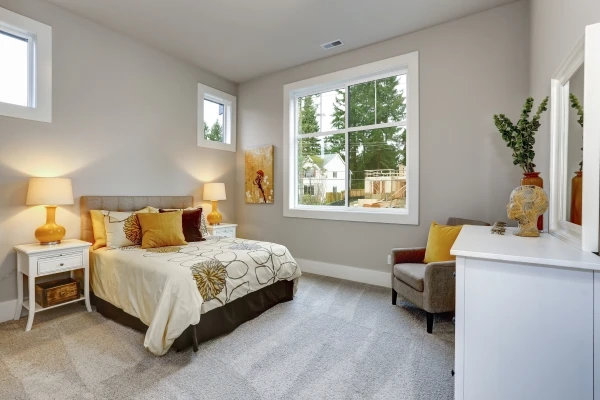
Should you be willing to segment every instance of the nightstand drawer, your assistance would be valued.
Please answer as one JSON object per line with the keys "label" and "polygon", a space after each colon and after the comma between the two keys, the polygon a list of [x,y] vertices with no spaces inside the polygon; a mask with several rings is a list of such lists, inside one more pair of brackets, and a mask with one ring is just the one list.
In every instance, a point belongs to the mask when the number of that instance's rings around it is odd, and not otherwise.
{"label": "nightstand drawer", "polygon": [[219,236],[234,237],[235,237],[235,228],[231,228],[233,227],[229,228],[224,228],[215,230],[215,235]]}
{"label": "nightstand drawer", "polygon": [[83,267],[82,253],[78,252],[79,253],[67,253],[51,257],[43,258],[38,259],[38,275],[47,274],[57,272],[63,270],[68,270],[75,269],[79,267]]}

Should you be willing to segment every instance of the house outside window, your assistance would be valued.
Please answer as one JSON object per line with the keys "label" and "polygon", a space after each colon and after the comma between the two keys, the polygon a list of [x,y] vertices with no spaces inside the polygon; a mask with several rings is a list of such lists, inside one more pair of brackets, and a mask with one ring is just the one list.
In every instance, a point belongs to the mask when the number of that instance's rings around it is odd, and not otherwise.
{"label": "house outside window", "polygon": [[0,115],[43,122],[52,122],[52,27],[0,7]]}
{"label": "house outside window", "polygon": [[[372,222],[418,224],[418,157],[419,153],[418,52],[405,55],[286,85],[284,89],[284,138],[285,166],[284,215],[290,217],[314,218]],[[305,190],[299,193],[298,189],[306,186],[315,188],[308,196]]]}

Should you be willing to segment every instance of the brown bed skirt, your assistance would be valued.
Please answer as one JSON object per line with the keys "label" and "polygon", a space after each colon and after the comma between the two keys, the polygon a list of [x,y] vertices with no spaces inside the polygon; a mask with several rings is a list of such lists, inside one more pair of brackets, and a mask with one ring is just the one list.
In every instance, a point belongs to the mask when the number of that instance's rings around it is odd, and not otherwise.
{"label": "brown bed skirt", "polygon": [[[200,322],[195,328],[198,344],[233,331],[240,325],[256,317],[276,305],[293,299],[293,281],[279,281],[275,283],[257,291],[248,294],[225,305],[202,314]],[[96,307],[96,311],[105,317],[144,333],[149,329],[142,321],[110,303],[92,294],[92,302]],[[192,346],[194,327],[190,325],[175,341],[171,347],[178,351]]]}

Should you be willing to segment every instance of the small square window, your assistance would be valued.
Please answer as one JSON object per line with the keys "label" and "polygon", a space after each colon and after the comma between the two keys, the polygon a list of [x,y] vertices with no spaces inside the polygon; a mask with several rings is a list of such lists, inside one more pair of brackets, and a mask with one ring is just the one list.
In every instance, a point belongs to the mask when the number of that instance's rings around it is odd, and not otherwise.
{"label": "small square window", "polygon": [[236,97],[201,84],[198,84],[198,146],[221,150],[236,151]]}
{"label": "small square window", "polygon": [[29,102],[29,74],[30,68],[28,39],[17,36],[0,30],[0,59],[3,60],[0,64],[0,102],[23,106],[28,106]]}

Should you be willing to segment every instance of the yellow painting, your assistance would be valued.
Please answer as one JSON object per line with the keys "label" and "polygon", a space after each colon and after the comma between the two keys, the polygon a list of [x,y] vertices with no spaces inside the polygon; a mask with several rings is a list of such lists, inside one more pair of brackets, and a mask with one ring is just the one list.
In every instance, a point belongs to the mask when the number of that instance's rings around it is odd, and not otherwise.
{"label": "yellow painting", "polygon": [[274,204],[274,188],[273,163],[274,145],[249,149],[245,151],[245,195],[246,203],[255,204]]}

